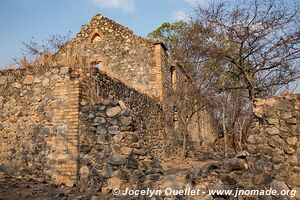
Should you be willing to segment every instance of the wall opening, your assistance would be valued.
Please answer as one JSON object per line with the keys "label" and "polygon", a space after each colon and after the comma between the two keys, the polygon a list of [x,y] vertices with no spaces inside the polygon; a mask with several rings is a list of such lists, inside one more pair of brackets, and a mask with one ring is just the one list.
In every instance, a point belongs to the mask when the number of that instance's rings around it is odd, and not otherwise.
{"label": "wall opening", "polygon": [[176,88],[176,70],[174,66],[172,66],[171,69],[171,81],[172,89],[175,90]]}
{"label": "wall opening", "polygon": [[98,69],[100,71],[102,67],[102,61],[93,61],[92,63],[91,61],[91,66]]}
{"label": "wall opening", "polygon": [[93,44],[97,43],[101,43],[105,41],[105,38],[103,34],[97,29],[95,29],[95,30],[91,32],[87,40],[88,43],[95,43]]}
{"label": "wall opening", "polygon": [[173,110],[173,120],[174,128],[177,129],[178,127],[178,111],[176,107],[174,105]]}
{"label": "wall opening", "polygon": [[100,41],[102,40],[99,34],[97,33],[95,34],[94,34],[91,40],[91,44],[92,43],[102,42]]}

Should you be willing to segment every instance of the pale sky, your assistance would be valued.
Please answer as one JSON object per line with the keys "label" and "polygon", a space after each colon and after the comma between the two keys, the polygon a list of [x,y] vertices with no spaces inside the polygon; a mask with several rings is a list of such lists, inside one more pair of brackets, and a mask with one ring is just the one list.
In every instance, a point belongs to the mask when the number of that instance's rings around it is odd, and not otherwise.
{"label": "pale sky", "polygon": [[138,35],[145,36],[164,22],[168,22],[183,19],[190,13],[195,2],[202,3],[200,0],[0,0],[0,68],[2,68],[12,60],[12,58],[20,56],[22,46],[22,42],[29,42],[33,36],[35,41],[41,41],[49,38],[49,36],[55,34],[66,35],[71,30],[71,36],[75,35],[80,29],[81,25],[90,21],[91,17],[97,13],[104,15],[133,30]]}

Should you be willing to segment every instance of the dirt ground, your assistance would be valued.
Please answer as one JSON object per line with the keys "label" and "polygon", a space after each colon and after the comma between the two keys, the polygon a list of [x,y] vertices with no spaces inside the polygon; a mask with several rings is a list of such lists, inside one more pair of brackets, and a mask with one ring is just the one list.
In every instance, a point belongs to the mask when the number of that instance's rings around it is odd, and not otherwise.
{"label": "dirt ground", "polygon": [[[76,188],[71,188],[63,186],[52,185],[48,183],[44,182],[38,182],[32,179],[17,178],[8,176],[0,175],[0,200],[92,200],[103,200],[108,198],[103,196],[99,196],[99,194],[95,194],[88,192],[81,192]],[[179,160],[171,160],[163,163],[162,164],[165,172],[165,176],[172,175],[181,175],[188,174],[189,170],[193,167],[201,167],[208,162],[193,161],[189,160],[184,162],[182,165]]]}
{"label": "dirt ground", "polygon": [[[80,199],[84,200],[86,199],[90,200],[94,195],[90,193],[83,193],[74,188],[72,188],[61,186],[52,185],[48,183],[42,182],[38,182],[33,180],[19,179],[11,177],[0,177],[0,200],[69,200],[73,200]],[[100,199],[104,199],[106,198],[94,197],[95,200]]]}

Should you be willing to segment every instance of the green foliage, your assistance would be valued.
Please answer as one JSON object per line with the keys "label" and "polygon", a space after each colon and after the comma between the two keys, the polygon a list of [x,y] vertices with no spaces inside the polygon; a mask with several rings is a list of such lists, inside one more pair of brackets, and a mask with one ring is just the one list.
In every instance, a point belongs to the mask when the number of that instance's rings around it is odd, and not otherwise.
{"label": "green foliage", "polygon": [[166,22],[156,29],[148,34],[148,38],[161,41],[162,42],[165,44],[170,54],[175,54],[173,53],[178,52],[181,44],[181,40],[183,33],[186,29],[188,27],[188,23],[181,21],[177,21],[179,22],[170,23]]}

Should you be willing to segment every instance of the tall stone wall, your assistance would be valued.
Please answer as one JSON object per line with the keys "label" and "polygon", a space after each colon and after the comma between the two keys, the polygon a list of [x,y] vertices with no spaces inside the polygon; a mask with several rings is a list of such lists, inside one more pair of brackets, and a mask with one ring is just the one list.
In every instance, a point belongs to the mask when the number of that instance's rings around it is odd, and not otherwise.
{"label": "tall stone wall", "polygon": [[27,175],[36,178],[42,178],[51,179],[56,183],[64,183],[68,185],[73,185],[77,182],[78,134],[79,84],[78,80],[71,78],[69,67],[30,67],[32,68],[0,71],[0,107],[1,111],[0,116],[0,163],[7,173]]}
{"label": "tall stone wall", "polygon": [[163,172],[160,162],[155,158],[150,149],[146,147],[143,139],[135,129],[135,123],[132,111],[122,101],[108,100],[102,100],[95,104],[86,104],[81,107],[80,114],[80,156],[79,161],[80,165],[79,176],[79,186],[86,191],[86,189],[99,191],[100,188],[104,193],[110,193],[112,189],[117,188],[124,190],[127,188],[137,189],[146,188],[152,188],[155,182],[161,179]]}
{"label": "tall stone wall", "polygon": [[81,102],[84,104],[91,104],[94,102],[98,102],[102,99],[106,99],[119,101],[120,100],[124,102],[127,107],[131,110],[134,122],[134,129],[144,141],[146,146],[149,147],[157,158],[162,158],[170,156],[163,150],[168,149],[170,153],[175,152],[176,148],[173,144],[166,144],[170,134],[166,131],[168,124],[165,119],[165,113],[163,112],[162,105],[157,101],[146,95],[139,92],[134,89],[127,86],[122,82],[112,78],[105,74],[100,72],[96,69],[91,69],[91,71],[84,73],[88,75],[82,80],[81,89],[82,87],[81,96]]}
{"label": "tall stone wall", "polygon": [[134,35],[132,31],[113,21],[101,15],[97,15],[92,18],[91,22],[84,26],[76,36],[64,45],[60,51],[55,56],[56,62],[64,64],[72,62],[72,66],[76,65],[89,67],[94,66],[99,63],[98,67],[111,77],[116,78],[121,81],[140,92],[144,93],[158,100],[162,98],[162,83],[162,68],[165,67],[163,57],[166,56],[162,44],[143,38]]}

